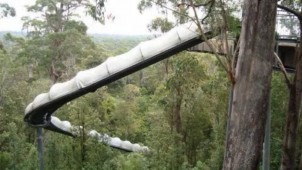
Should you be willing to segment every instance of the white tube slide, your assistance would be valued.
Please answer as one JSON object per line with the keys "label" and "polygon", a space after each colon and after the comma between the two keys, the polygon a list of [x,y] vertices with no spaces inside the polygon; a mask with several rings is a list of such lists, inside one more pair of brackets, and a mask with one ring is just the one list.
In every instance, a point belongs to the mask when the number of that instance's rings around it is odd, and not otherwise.
{"label": "white tube slide", "polygon": [[[159,61],[172,55],[178,52],[202,42],[198,33],[198,29],[195,23],[191,22],[174,28],[162,36],[148,41],[142,42],[131,50],[123,54],[114,57],[110,57],[103,63],[93,68],[83,71],[78,72],[76,76],[70,80],[62,83],[58,83],[53,85],[48,92],[38,95],[33,102],[28,105],[25,110],[25,121],[34,126],[41,126],[51,130],[54,128],[48,128],[49,124],[44,122],[50,122],[60,130],[68,134],[71,133],[71,126],[69,122],[59,121],[59,119],[51,116],[54,111],[69,101],[81,96],[100,87],[120,78]],[[134,151],[143,149],[137,145],[126,142],[119,142],[120,140],[116,138],[110,138],[108,144],[115,147]],[[92,130],[93,136],[103,136]],[[205,33],[210,32],[204,28]]]}
{"label": "white tube slide", "polygon": [[[91,130],[87,132],[86,131],[86,135],[97,139],[97,141],[104,143],[112,147],[120,149],[127,151],[134,152],[148,152],[149,150],[149,148],[145,146],[142,146],[138,144],[133,144],[130,142],[126,140],[127,141],[124,141],[117,137],[110,137],[109,135],[105,134],[98,133],[96,130]],[[70,122],[68,121],[62,121],[58,118],[54,116],[51,116],[51,120],[50,123],[52,124],[53,128],[57,128],[65,132],[66,133],[67,132],[71,134],[73,134],[73,136],[80,136],[82,127],[80,126],[72,126]]]}

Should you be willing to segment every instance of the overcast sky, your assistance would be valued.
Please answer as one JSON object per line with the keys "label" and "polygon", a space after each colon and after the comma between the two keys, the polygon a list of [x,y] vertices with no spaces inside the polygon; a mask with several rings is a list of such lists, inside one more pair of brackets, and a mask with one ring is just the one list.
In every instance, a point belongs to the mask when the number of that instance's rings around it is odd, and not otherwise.
{"label": "overcast sky", "polygon": [[[107,21],[105,25],[99,24],[88,17],[82,16],[81,20],[85,22],[88,27],[88,33],[96,33],[119,34],[136,35],[141,34],[145,34],[149,33],[146,25],[150,22],[152,18],[156,17],[158,11],[152,10],[147,11],[142,14],[141,15],[137,9],[137,5],[140,0],[107,0],[106,9],[106,15],[112,14],[115,18],[114,22]],[[36,0],[0,0],[1,3],[7,3],[16,9],[17,14],[15,17],[11,17],[0,19],[0,31],[22,31],[22,24],[21,17],[29,15],[26,10],[25,5],[33,5]]]}

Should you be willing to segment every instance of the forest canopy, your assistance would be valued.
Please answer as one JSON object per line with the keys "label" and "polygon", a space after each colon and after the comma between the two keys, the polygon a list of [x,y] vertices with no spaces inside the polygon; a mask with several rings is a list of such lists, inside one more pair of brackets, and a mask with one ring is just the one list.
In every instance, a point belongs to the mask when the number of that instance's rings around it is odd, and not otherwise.
{"label": "forest canopy", "polygon": [[[227,47],[224,54],[214,51],[200,26],[198,31],[212,51],[208,53],[185,50],[171,57],[109,84],[95,91],[70,102],[56,111],[55,115],[87,130],[95,129],[99,132],[146,146],[150,149],[149,153],[132,153],[121,151],[84,134],[74,138],[47,130],[43,130],[43,157],[45,169],[178,169],[228,169],[228,156],[237,154],[238,148],[228,145],[228,141],[237,142],[247,151],[254,150],[256,162],[240,166],[250,169],[263,167],[264,163],[261,158],[265,123],[268,118],[259,113],[266,112],[270,101],[271,117],[270,159],[268,163],[271,169],[288,168],[287,159],[297,163],[289,169],[302,167],[300,160],[302,140],[301,135],[291,136],[287,131],[293,121],[289,118],[291,101],[296,101],[293,113],[297,120],[294,130],[297,134],[301,129],[299,113],[301,104],[301,77],[299,73],[302,61],[297,53],[297,71],[292,73],[273,70],[273,52],[276,22],[265,23],[265,17],[272,18],[277,15],[277,6],[283,6],[301,21],[300,2],[283,0],[278,3],[272,0],[265,2],[257,2],[261,8],[253,8],[253,3],[247,0],[242,3],[237,1],[211,0],[206,1],[202,0],[141,0],[137,5],[137,10],[143,14],[154,7],[159,14],[146,26],[151,34],[144,36],[131,36],[88,34],[87,30],[89,26],[78,16],[78,9],[104,25],[109,20],[114,21],[114,15],[106,16],[106,11],[112,10],[106,5],[106,1],[72,0],[36,0],[34,4],[27,7],[28,13],[39,14],[39,18],[27,16],[22,17],[24,35],[19,32],[0,32],[0,169],[39,169],[39,157],[37,147],[37,134],[35,129],[24,122],[24,109],[39,94],[48,91],[53,84],[63,82],[72,78],[79,72],[99,65],[109,57],[116,56],[130,50],[141,42],[155,38],[181,24],[188,22],[205,25],[228,46],[229,38],[235,41],[232,51]],[[260,109],[250,113],[237,111],[238,107],[232,97],[233,95],[248,99],[261,104]],[[243,12],[243,17],[238,17],[240,11],[246,9],[259,11],[260,18],[255,17],[255,27],[241,38],[242,32],[250,25],[245,25],[250,16]],[[13,6],[0,2],[0,19],[7,17],[14,17],[18,12]],[[250,68],[250,76],[256,76],[254,83],[238,85],[240,82],[247,83],[253,78],[243,81],[247,76],[238,73],[246,73],[239,68]],[[256,93],[251,93],[256,83],[268,100],[254,99]],[[247,133],[259,135],[258,147],[244,141],[251,138]],[[291,158],[285,150],[293,148],[298,151]],[[245,114],[256,115],[249,120],[239,117]],[[290,28],[295,23],[282,21],[284,27]],[[235,136],[247,137],[237,141],[230,137],[236,132]],[[249,47],[256,41],[256,46],[251,47],[252,54],[242,47]],[[295,36],[300,35],[300,27],[295,25]],[[246,65],[242,66],[243,61],[249,56],[253,56]],[[244,94],[238,87],[250,87]],[[261,78],[265,79],[265,89],[259,83]],[[295,143],[293,147],[288,143],[289,139],[294,139]],[[263,67],[262,73],[257,72],[258,65]],[[258,123],[256,127],[252,126],[250,120]],[[255,41],[248,44],[247,37]],[[236,115],[240,123],[236,124],[237,119],[230,115]],[[268,54],[263,57],[260,52]],[[270,13],[265,15],[266,8]],[[256,128],[260,134],[254,133]],[[254,106],[251,101],[248,106]],[[291,98],[294,94],[299,97]],[[252,65],[259,62],[257,66]]]}

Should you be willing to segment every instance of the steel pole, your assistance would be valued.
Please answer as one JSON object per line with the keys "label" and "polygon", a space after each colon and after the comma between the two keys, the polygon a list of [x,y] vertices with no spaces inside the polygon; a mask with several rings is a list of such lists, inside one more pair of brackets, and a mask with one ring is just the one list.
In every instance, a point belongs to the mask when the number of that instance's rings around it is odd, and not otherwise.
{"label": "steel pole", "polygon": [[37,130],[37,135],[38,151],[38,155],[40,167],[40,170],[44,170],[44,166],[43,153],[43,129],[40,127],[38,127]]}

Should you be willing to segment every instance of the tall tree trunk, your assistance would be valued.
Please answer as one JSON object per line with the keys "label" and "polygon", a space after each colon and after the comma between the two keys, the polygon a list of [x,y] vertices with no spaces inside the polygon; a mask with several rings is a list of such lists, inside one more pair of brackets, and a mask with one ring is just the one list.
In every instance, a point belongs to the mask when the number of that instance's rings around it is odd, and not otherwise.
{"label": "tall tree trunk", "polygon": [[300,160],[299,169],[301,170],[302,168],[302,155],[301,153]]}
{"label": "tall tree trunk", "polygon": [[223,169],[247,170],[252,169],[257,169],[260,161],[263,141],[265,129],[266,115],[268,107],[270,86],[272,71],[273,50],[275,26],[276,9],[277,1],[275,0],[245,0],[243,10],[243,16],[239,54],[235,77],[236,81],[234,88],[231,114],[229,118],[229,129],[227,133],[226,150],[224,160]]}
{"label": "tall tree trunk", "polygon": [[181,110],[182,98],[183,98],[181,93],[181,88],[179,87],[177,87],[176,91],[177,93],[175,106],[174,111],[174,116],[173,114],[174,120],[174,125],[175,129],[178,134],[182,134],[182,127],[181,114]]}
{"label": "tall tree trunk", "polygon": [[166,59],[164,62],[165,68],[165,72],[167,76],[169,73],[169,59]]}
{"label": "tall tree trunk", "polygon": [[[283,141],[283,151],[281,165],[281,169],[286,170],[290,170],[295,169],[296,143],[297,136],[297,132],[299,120],[299,114],[301,107],[302,84],[302,42],[300,42],[300,45],[298,53],[295,63],[296,63],[296,69],[294,77],[294,80],[290,88],[289,100],[287,116],[285,133]],[[302,23],[300,20],[300,40],[302,37]]]}
{"label": "tall tree trunk", "polygon": [[50,76],[53,84],[55,84],[58,80],[60,76],[57,71],[55,67],[55,61],[52,61],[50,69]]}

